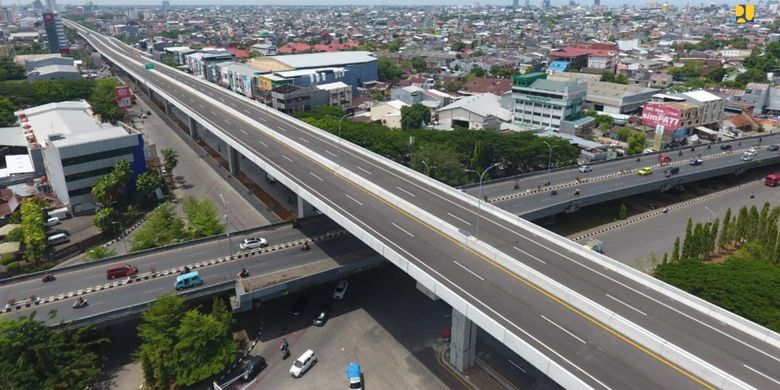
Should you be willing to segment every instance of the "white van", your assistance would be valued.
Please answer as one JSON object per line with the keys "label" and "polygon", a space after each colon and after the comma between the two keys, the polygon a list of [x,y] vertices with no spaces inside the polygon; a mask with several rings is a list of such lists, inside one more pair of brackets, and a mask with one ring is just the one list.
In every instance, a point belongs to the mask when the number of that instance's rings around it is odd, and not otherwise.
{"label": "white van", "polygon": [[296,360],[292,366],[289,371],[291,376],[297,378],[302,376],[317,360],[314,354],[313,350],[307,350]]}
{"label": "white van", "polygon": [[69,237],[65,234],[64,233],[60,233],[47,237],[47,245],[50,246],[56,245],[62,243],[68,242],[69,241]]}

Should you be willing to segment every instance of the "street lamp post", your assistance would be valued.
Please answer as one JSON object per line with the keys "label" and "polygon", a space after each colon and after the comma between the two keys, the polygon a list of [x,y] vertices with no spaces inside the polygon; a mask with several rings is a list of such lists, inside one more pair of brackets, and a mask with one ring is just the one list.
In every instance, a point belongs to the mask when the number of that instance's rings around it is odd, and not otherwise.
{"label": "street lamp post", "polygon": [[[425,166],[426,170],[426,176],[429,176],[430,178],[430,171],[431,167],[427,164],[425,160],[421,160],[422,164]],[[432,168],[435,168],[438,167],[434,165]]]}
{"label": "street lamp post", "polygon": [[715,212],[708,207],[709,206],[704,206],[704,207],[712,216],[712,220],[713,220],[717,217]]}
{"label": "street lamp post", "polygon": [[552,146],[548,143],[546,141],[542,141],[549,149],[549,153],[548,160],[546,178],[547,183],[549,186],[550,180],[550,172],[551,164],[552,150]]}
{"label": "street lamp post", "polygon": [[341,164],[341,124],[342,120],[350,115],[349,113],[345,114],[339,119],[338,124],[338,161],[340,166]]}
{"label": "street lamp post", "polygon": [[500,163],[494,163],[488,167],[481,173],[475,170],[466,169],[467,172],[471,172],[476,174],[479,176],[478,197],[478,209],[476,223],[475,238],[478,238],[478,234],[480,221],[481,217],[482,189],[482,182],[485,174],[491,169],[500,165]]}
{"label": "street lamp post", "polygon": [[229,202],[226,201],[222,193],[219,194],[219,195],[222,202],[225,213],[224,216],[226,231],[226,237],[229,247],[229,255],[233,255],[233,250],[232,243],[230,238],[229,223],[229,212],[228,208]]}

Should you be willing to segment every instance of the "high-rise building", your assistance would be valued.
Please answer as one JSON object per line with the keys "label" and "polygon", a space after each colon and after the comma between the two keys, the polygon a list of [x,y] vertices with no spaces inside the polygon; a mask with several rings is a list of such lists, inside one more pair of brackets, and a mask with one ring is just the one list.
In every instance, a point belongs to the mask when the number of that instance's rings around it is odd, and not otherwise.
{"label": "high-rise building", "polygon": [[46,0],[46,10],[50,12],[55,12],[59,11],[57,9],[56,0]]}
{"label": "high-rise building", "polygon": [[56,13],[46,12],[43,16],[44,27],[47,35],[50,53],[67,53],[69,50],[68,42],[65,36],[62,21]]}
{"label": "high-rise building", "polygon": [[162,9],[163,11],[167,11],[170,7],[170,2],[167,0],[163,0],[162,3]]}
{"label": "high-rise building", "polygon": [[551,1],[549,0],[543,0],[543,7],[545,10],[549,10],[551,7]]}
{"label": "high-rise building", "polygon": [[600,6],[601,4],[601,0],[594,0],[594,6]]}
{"label": "high-rise building", "polygon": [[519,0],[513,0],[513,8],[519,8]]}

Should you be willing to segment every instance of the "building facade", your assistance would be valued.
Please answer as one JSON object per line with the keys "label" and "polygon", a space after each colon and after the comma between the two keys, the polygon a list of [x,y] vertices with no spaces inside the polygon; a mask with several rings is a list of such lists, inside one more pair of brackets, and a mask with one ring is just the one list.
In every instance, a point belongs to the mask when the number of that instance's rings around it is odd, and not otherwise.
{"label": "building facade", "polygon": [[328,104],[329,97],[327,92],[314,87],[301,87],[293,85],[284,85],[271,91],[270,102],[272,107],[277,110],[288,114],[297,112],[308,111]]}
{"label": "building facade", "polygon": [[536,129],[545,128],[560,129],[562,121],[570,121],[578,119],[581,115],[583,103],[587,93],[586,84],[573,81],[561,81],[547,80],[547,73],[533,73],[525,75],[514,76],[512,91],[514,103],[513,114],[513,124],[525,129]]}
{"label": "building facade", "polygon": [[43,15],[43,22],[47,37],[50,53],[65,53],[69,52],[69,47],[68,42],[65,36],[64,29],[62,22],[58,14],[50,12],[45,12]]}
{"label": "building facade", "polygon": [[332,106],[336,106],[346,110],[351,106],[352,100],[352,88],[348,85],[342,82],[333,83],[317,85],[316,88],[327,92],[328,96],[328,105]]}

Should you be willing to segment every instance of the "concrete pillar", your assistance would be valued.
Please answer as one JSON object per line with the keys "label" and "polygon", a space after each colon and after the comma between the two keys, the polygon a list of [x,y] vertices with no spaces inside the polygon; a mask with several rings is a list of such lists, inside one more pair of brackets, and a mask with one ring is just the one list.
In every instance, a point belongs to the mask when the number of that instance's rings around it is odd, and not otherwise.
{"label": "concrete pillar", "polygon": [[232,175],[237,176],[240,172],[239,159],[240,161],[240,153],[236,151],[233,147],[227,145],[228,151],[228,158],[229,170]]}
{"label": "concrete pillar", "polygon": [[169,101],[165,100],[164,99],[164,103],[165,113],[170,116],[173,115],[172,108],[173,110],[173,107]]}
{"label": "concrete pillar", "polygon": [[198,133],[197,128],[198,124],[197,123],[193,118],[189,118],[188,123],[189,129],[189,133],[191,138],[197,140],[198,138]]}
{"label": "concrete pillar", "polygon": [[450,342],[450,362],[454,368],[462,372],[474,366],[475,362],[476,334],[477,326],[463,314],[453,308],[452,313],[451,339]]}
{"label": "concrete pillar", "polygon": [[297,214],[298,218],[302,218],[312,216],[314,215],[314,207],[299,196],[297,196],[298,212]]}
{"label": "concrete pillar", "polygon": [[435,293],[420,283],[418,281],[416,284],[416,288],[421,292],[434,301],[437,301],[439,298]]}

